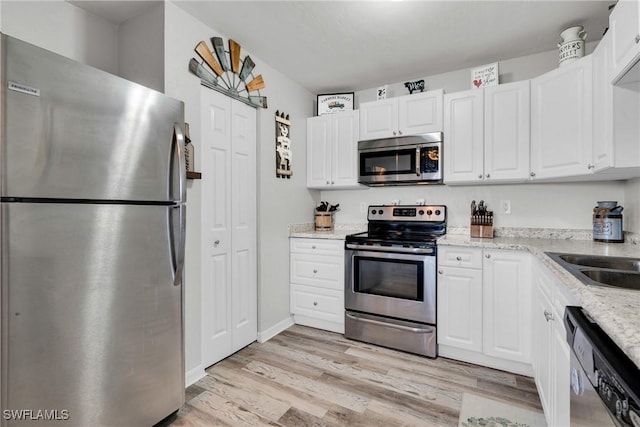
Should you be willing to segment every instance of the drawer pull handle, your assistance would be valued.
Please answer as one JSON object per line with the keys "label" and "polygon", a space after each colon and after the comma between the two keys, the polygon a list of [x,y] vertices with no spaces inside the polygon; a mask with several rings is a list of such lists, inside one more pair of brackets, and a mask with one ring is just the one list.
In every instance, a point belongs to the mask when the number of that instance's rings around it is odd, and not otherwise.
{"label": "drawer pull handle", "polygon": [[457,261],[461,261],[463,259],[459,256],[457,256],[456,259]]}

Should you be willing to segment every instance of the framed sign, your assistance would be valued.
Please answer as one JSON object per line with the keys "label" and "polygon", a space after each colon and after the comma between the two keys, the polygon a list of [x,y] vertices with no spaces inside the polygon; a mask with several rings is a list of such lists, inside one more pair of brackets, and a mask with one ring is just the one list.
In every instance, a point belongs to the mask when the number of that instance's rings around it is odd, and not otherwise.
{"label": "framed sign", "polygon": [[479,88],[489,86],[493,86],[498,85],[499,81],[498,62],[489,64],[471,70],[471,88]]}
{"label": "framed sign", "polygon": [[317,108],[318,116],[326,114],[332,114],[332,113],[354,109],[354,92],[348,92],[350,93],[345,93],[323,94],[317,95]]}

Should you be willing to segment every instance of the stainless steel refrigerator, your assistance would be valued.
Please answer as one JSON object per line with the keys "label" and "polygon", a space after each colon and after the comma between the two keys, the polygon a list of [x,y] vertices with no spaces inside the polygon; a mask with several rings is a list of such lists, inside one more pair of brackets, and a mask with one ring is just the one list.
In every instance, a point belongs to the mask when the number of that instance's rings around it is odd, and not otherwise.
{"label": "stainless steel refrigerator", "polygon": [[70,426],[151,426],[180,408],[184,400],[183,303],[182,269],[184,264],[185,170],[182,156],[184,103],[152,90],[2,34],[1,41],[0,235],[1,385],[1,426],[53,425]]}

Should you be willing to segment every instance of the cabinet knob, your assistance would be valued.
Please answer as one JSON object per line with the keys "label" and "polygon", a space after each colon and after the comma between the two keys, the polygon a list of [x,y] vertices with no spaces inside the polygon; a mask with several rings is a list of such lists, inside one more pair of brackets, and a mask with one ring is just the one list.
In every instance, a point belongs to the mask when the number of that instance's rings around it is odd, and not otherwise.
{"label": "cabinet knob", "polygon": [[544,311],[544,315],[547,322],[555,320],[554,319],[553,314],[545,309]]}
{"label": "cabinet knob", "polygon": [[485,254],[485,258],[490,259],[491,257],[491,255],[489,254]]}
{"label": "cabinet knob", "polygon": [[330,182],[328,181],[326,181],[327,186]]}
{"label": "cabinet knob", "polygon": [[438,273],[438,274],[442,274],[440,275],[444,274],[443,270],[439,270]]}
{"label": "cabinet knob", "polygon": [[589,164],[588,164],[587,168],[590,169],[594,169],[595,167],[595,165]]}
{"label": "cabinet knob", "polygon": [[490,174],[486,174],[486,178],[490,178]]}
{"label": "cabinet knob", "polygon": [[332,186],[334,183],[334,181],[331,181]]}
{"label": "cabinet knob", "polygon": [[218,246],[220,244],[220,240],[215,240],[214,242],[214,246]]}
{"label": "cabinet knob", "polygon": [[482,173],[481,175],[480,173],[478,176],[479,179],[482,179],[483,177]]}
{"label": "cabinet knob", "polygon": [[463,259],[459,256],[457,256],[456,259],[457,261],[461,261]]}
{"label": "cabinet knob", "polygon": [[315,306],[319,305],[317,304],[319,303],[314,301],[313,304]]}
{"label": "cabinet knob", "polygon": [[313,272],[315,275],[317,273],[317,269],[314,269]]}
{"label": "cabinet knob", "polygon": [[535,177],[536,176],[535,172],[531,172],[530,175],[531,177]]}
{"label": "cabinet knob", "polygon": [[316,246],[314,245],[312,245],[312,249],[316,249]]}
{"label": "cabinet knob", "polygon": [[635,38],[635,42],[636,44],[640,43],[640,34],[639,34],[638,35],[637,34]]}
{"label": "cabinet knob", "polygon": [[402,131],[398,131],[398,134],[401,135],[402,135]]}

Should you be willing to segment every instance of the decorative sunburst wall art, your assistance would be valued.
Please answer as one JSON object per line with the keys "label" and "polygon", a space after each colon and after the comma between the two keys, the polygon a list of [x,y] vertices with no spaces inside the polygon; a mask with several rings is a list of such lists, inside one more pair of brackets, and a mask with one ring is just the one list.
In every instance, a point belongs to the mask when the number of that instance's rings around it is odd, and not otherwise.
{"label": "decorative sunburst wall art", "polygon": [[[201,79],[201,84],[211,89],[216,90],[254,107],[267,108],[267,98],[260,95],[260,89],[265,89],[265,84],[261,74],[254,77],[253,72],[255,64],[248,54],[240,64],[241,45],[229,38],[229,50],[225,51],[223,39],[219,37],[211,37],[211,41],[215,57],[205,41],[200,41],[194,49],[203,61],[201,63],[193,57],[189,63],[189,70]],[[205,63],[211,71],[205,68]],[[257,95],[250,94],[257,91]]]}

